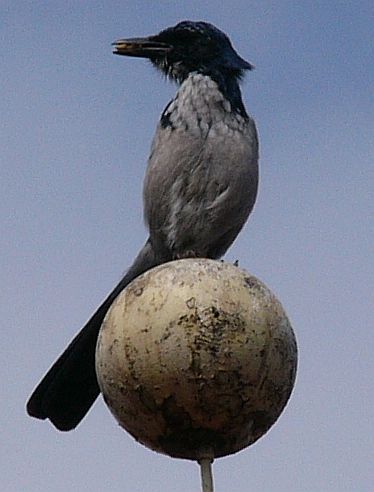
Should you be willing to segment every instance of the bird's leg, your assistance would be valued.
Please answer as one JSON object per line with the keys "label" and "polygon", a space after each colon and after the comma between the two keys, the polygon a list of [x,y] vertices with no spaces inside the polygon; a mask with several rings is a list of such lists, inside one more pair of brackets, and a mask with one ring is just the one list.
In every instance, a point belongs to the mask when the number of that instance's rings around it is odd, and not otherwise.
{"label": "bird's leg", "polygon": [[199,257],[195,251],[191,250],[186,250],[180,253],[177,253],[173,255],[173,259],[176,260],[190,258],[197,258]]}

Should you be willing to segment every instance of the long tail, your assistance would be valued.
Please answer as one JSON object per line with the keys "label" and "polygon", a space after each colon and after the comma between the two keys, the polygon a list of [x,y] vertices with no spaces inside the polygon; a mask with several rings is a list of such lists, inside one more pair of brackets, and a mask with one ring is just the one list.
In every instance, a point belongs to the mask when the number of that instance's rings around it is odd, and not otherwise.
{"label": "long tail", "polygon": [[49,419],[59,430],[67,431],[76,427],[86,414],[100,393],[95,370],[95,351],[98,334],[103,320],[112,303],[122,290],[135,278],[158,264],[151,245],[149,239],[140,252],[130,269],[89,320],[50,369],[36,388],[27,403],[27,411],[29,415],[41,419]]}

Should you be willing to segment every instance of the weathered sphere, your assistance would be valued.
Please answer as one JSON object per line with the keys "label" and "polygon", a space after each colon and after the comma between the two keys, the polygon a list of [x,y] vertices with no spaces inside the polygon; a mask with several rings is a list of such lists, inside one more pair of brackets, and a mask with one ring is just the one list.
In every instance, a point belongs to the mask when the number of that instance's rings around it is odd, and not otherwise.
{"label": "weathered sphere", "polygon": [[96,351],[96,369],[100,388],[107,404],[118,422],[139,442],[156,451],[180,458],[199,459],[203,450],[210,449],[215,458],[237,452],[256,441],[274,424],[288,401],[294,384],[297,364],[297,348],[294,334],[284,309],[268,288],[252,275],[231,264],[205,259],[184,259],[158,266],[134,280],[115,300],[102,325]]}

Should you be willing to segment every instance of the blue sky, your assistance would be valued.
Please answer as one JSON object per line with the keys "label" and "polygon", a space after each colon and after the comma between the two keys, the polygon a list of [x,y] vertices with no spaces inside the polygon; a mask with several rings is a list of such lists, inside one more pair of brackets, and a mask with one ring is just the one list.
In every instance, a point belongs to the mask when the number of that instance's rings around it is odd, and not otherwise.
{"label": "blue sky", "polygon": [[35,384],[127,268],[147,235],[142,220],[142,181],[151,139],[160,113],[176,90],[145,61],[112,56],[110,43],[118,38],[152,34],[183,19],[210,21],[229,34],[240,55],[257,65],[243,83],[243,99],[258,125],[261,147],[261,183],[257,204],[249,222],[226,256],[259,277],[275,292],[287,310],[298,339],[300,358],[296,388],[284,413],[274,427],[257,444],[233,456],[215,461],[214,470],[217,491],[370,491],[373,486],[373,314],[373,208],[374,60],[372,30],[374,14],[373,2],[304,1],[158,2],[56,2],[2,2],[0,9],[1,47],[0,228],[2,294],[0,308],[2,322],[1,365],[2,385],[0,465],[3,491],[79,490],[102,491],[199,491],[199,476],[196,464],[167,458],[142,447],[120,429],[100,399],[76,431],[60,434],[49,424],[26,417],[24,405]]}

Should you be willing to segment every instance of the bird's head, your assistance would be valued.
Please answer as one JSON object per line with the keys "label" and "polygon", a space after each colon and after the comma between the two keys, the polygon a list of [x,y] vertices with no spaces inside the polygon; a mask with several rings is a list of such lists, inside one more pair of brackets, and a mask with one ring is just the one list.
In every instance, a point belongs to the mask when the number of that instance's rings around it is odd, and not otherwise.
{"label": "bird's head", "polygon": [[183,21],[172,27],[166,29],[155,35],[143,38],[122,39],[113,43],[115,54],[128,56],[148,58],[154,65],[172,79],[181,82],[192,72],[198,72],[206,74],[219,73],[225,77],[241,78],[245,70],[251,70],[253,66],[238,55],[227,36],[221,31],[211,24],[204,22]]}

